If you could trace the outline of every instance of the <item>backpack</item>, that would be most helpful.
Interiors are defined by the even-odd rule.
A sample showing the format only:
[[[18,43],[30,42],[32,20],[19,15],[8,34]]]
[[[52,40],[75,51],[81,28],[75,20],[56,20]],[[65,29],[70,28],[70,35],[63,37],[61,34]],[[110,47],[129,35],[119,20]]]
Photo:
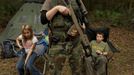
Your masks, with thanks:
[[[1,57],[4,58],[11,58],[16,56],[15,51],[15,44],[14,46],[15,42],[14,40],[10,40],[8,39],[4,41],[1,43]]]

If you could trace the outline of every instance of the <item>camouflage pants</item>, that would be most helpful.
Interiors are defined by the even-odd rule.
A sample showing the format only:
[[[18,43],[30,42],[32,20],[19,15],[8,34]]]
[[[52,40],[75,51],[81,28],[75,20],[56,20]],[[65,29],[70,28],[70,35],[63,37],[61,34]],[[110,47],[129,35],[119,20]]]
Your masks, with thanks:
[[[82,48],[82,47],[78,42],[76,46],[74,47],[76,48],[73,48],[72,52],[70,54],[69,63],[72,71],[72,75],[84,75],[80,73],[82,73],[82,65],[83,67],[82,62],[82,53],[83,55]],[[73,45],[76,44],[75,42],[74,44],[75,41],[72,43]]]
[[[95,69],[97,73],[97,75],[106,75],[106,67],[107,61],[108,61],[106,57],[102,55],[100,55],[96,58],[95,65]]]
[[[107,58],[105,56],[101,55],[97,56],[99,57],[85,57],[85,62],[84,63],[85,67],[84,67],[86,71],[86,75],[106,75],[106,70]]]
[[[55,47],[57,46],[51,48],[55,48],[52,50],[53,49],[48,49],[50,50],[51,64],[49,64],[53,66],[54,67],[50,70],[54,73],[48,74],[51,75],[82,75],[81,72],[81,65],[82,67],[81,62],[81,53],[80,55],[81,51],[81,48],[77,48],[77,47],[73,49],[74,50],[70,53],[66,53],[69,51],[60,48],[63,48],[59,46]],[[70,43],[68,47],[71,46]]]
[[[77,51],[73,53],[72,54],[69,61],[72,71],[72,75],[81,75],[82,67],[82,57],[80,55],[79,51]]]

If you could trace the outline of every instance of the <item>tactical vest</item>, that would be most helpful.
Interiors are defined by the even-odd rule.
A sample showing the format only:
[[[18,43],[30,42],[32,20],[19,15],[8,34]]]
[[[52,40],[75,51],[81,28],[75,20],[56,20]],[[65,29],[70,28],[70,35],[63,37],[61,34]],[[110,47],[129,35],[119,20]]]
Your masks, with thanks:
[[[53,34],[54,35],[55,35],[61,39],[59,40],[63,42],[65,40],[66,36],[66,34],[68,30],[71,26],[73,24],[72,21],[71,17],[69,16],[70,15],[66,16],[61,15],[63,14],[57,13],[54,17],[52,21],[51,22],[51,27]],[[53,7],[57,5],[62,5],[68,7],[69,6],[68,2],[65,2],[68,0],[50,0],[52,1],[51,4],[52,2],[51,6]],[[74,9],[78,9],[78,8],[77,4],[75,0],[69,0],[71,4]]]
[[[68,62],[67,59],[69,56],[65,53],[67,53],[66,50],[63,49],[63,47],[65,40],[68,29],[70,28],[73,23],[72,22],[71,17],[67,16],[64,16],[59,13],[57,14],[56,14],[51,22],[50,26],[52,31],[53,35],[54,36],[58,37],[60,40],[57,44],[53,45],[52,43],[51,48],[49,48],[49,55],[51,59],[49,63],[51,65],[52,65],[53,68],[52,68],[48,70],[50,74],[51,75],[72,75],[72,72],[70,72],[73,70],[69,70],[71,71],[67,73],[66,74],[62,73],[64,69],[62,68],[68,67],[68,68],[67,72],[71,67],[72,69],[71,65],[72,66],[75,64],[69,65],[65,65],[71,62],[69,57],[68,61],[69,60]],[[63,2],[66,0],[52,0],[52,5],[51,3],[52,7],[53,7],[57,5],[63,5],[68,7],[69,6],[65,4],[67,3]],[[79,50],[82,48],[78,48],[76,51],[71,54],[73,60],[75,57],[75,61],[76,59],[77,60],[75,66],[76,66],[78,60],[76,58],[80,58],[80,55],[78,53],[81,53],[77,50]],[[69,0],[72,5],[74,9],[77,9],[78,7],[75,1],[76,0]],[[75,42],[67,42],[67,45],[64,47],[68,47],[65,49],[69,49],[73,46],[71,45]],[[73,57],[75,55],[77,56]],[[74,61],[72,61],[72,62],[73,63]],[[78,54],[78,57],[77,55]]]
[[[53,37],[60,39],[57,41],[59,42],[53,45],[52,43],[52,47],[49,49],[51,50],[50,55],[54,55],[55,57],[55,55],[64,54],[64,51],[62,54],[61,49],[63,49],[62,46],[65,41],[65,40],[67,36],[67,32],[73,23],[72,24],[72,20],[70,16],[68,16],[70,15],[66,16],[61,15],[63,14],[57,13],[54,17],[52,21],[51,22],[50,26],[53,34],[52,36],[55,36]],[[67,0],[51,0],[51,4],[52,2],[51,7],[53,7],[57,5],[62,5],[67,7],[70,5],[66,2],[65,1]],[[75,1],[76,0],[68,0],[72,2],[69,3],[72,3],[72,7],[73,5],[76,9],[77,5]]]

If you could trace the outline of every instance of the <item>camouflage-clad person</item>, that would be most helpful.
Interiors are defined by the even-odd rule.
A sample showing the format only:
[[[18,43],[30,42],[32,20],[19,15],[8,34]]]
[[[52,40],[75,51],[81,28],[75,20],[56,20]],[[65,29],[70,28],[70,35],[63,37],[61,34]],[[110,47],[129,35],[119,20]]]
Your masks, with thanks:
[[[49,24],[49,26],[51,30],[52,35],[50,39],[51,47],[49,49],[50,63],[51,61],[48,71],[51,72],[51,75],[77,75],[81,74],[81,62],[82,50],[82,46],[78,44],[80,44],[79,40],[79,36],[75,26],[73,25],[71,17],[69,16],[70,12],[69,8],[65,7],[69,2],[67,2],[67,0],[46,0],[41,10],[41,20],[42,24],[50,23]],[[78,7],[75,1],[76,0],[68,0],[71,1],[70,3],[74,3],[72,5],[74,9],[78,9]]]

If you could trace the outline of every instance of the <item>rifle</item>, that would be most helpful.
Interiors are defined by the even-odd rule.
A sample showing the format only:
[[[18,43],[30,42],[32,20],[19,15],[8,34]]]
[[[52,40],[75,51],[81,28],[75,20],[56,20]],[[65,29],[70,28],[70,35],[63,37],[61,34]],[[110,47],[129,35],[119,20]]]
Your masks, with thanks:
[[[78,21],[74,11],[71,5],[71,2],[70,4],[70,8],[71,14],[70,14],[72,18],[74,24],[80,36],[81,41],[83,48],[85,52],[85,56],[87,57],[91,56],[92,51],[90,47],[88,38],[86,34],[85,34],[81,28],[80,23]],[[81,21],[81,22],[85,23],[85,21]],[[80,18],[78,19],[80,20]],[[81,15],[82,15],[82,14],[81,13]],[[80,16],[80,15],[79,14],[79,16]]]
[[[80,22],[86,24],[86,21],[82,20],[82,19],[80,21],[80,18],[84,17],[82,18],[85,18],[81,12],[81,15],[82,16],[78,18],[78,21],[77,18],[78,16],[80,16],[80,15],[79,15],[78,14],[76,18],[76,16],[74,11],[71,5],[71,2],[70,4],[70,8],[71,14],[70,14],[72,18],[74,24],[80,36],[81,43],[85,52],[85,56],[86,56],[85,60],[86,66],[85,64],[86,70],[86,74],[89,75],[96,75],[96,73],[94,69],[94,67],[92,63],[92,60],[94,64],[95,63],[92,56],[92,52],[89,41],[87,35],[82,31],[84,30],[82,30],[80,25],[82,25],[78,22],[82,21]]]
[[[82,24],[85,23],[83,24],[88,25],[89,22],[88,21],[86,17],[86,16],[88,12],[86,9],[86,8],[81,0],[76,0],[77,6],[78,4],[79,9],[77,9],[76,13],[77,11],[76,16],[78,20],[79,18],[80,23]]]
[[[80,25],[84,24],[87,25],[88,23],[88,21],[85,16],[88,12],[87,11],[82,1],[80,0],[76,0],[76,2],[79,7],[79,9],[75,12],[77,12],[75,16],[75,13],[71,5],[71,0],[70,1],[68,0],[62,0],[65,5],[68,6],[69,5],[71,13],[70,15],[73,21],[74,25],[75,25],[77,30],[80,35],[81,43],[85,52],[85,56],[88,57],[92,55],[92,53],[91,55],[92,51],[90,47],[89,42],[87,35],[83,32],[80,26]],[[80,21],[81,24],[79,24]],[[77,19],[78,17],[78,21]]]

